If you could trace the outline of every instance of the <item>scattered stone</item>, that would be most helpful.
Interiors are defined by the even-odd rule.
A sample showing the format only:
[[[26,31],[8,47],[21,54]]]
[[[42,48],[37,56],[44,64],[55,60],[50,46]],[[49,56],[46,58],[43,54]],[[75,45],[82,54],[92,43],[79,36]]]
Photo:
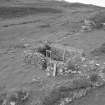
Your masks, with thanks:
[[[98,72],[104,70],[105,67],[103,63],[103,66],[96,62],[98,61],[91,59],[90,59],[85,56],[84,55],[84,51],[81,49],[77,49],[72,47],[60,45],[58,44],[51,44],[51,43],[47,45],[47,43],[45,43],[45,44],[40,47],[41,46],[37,47],[39,48],[31,49],[24,51],[24,61],[25,63],[30,65],[34,65],[40,69],[45,71],[47,76],[51,76],[56,77],[54,76],[60,75],[75,74],[84,75],[88,77],[89,73],[89,72],[93,71],[94,72]],[[59,57],[56,59],[54,58]]]
[[[7,105],[27,105],[31,104],[32,101],[31,92],[27,90],[22,89],[24,90],[17,90],[12,92],[7,98]]]

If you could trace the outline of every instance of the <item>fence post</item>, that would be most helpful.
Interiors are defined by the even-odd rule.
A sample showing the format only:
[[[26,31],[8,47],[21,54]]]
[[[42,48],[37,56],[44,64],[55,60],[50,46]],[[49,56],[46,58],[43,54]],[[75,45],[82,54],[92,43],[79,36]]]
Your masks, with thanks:
[[[64,47],[63,58],[63,63],[65,59],[65,53],[66,51]]]
[[[53,75],[55,78],[57,71],[57,62],[54,62],[54,64]]]

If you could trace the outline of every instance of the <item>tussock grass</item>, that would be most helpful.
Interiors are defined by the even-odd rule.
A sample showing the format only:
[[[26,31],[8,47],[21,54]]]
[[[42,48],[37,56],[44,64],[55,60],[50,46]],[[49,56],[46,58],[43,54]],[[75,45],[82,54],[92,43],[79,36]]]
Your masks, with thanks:
[[[103,43],[100,47],[95,49],[92,51],[91,52],[92,55],[96,56],[100,56],[105,54],[105,43]]]
[[[32,93],[30,91],[26,91],[25,89],[25,91],[21,90],[17,90],[19,91],[16,91],[8,97],[8,102],[6,103],[15,102],[16,104],[17,105],[27,105],[31,103],[32,101]]]
[[[61,99],[69,97],[73,98],[73,94],[78,90],[78,91],[82,89],[88,89],[86,88],[91,87],[91,85],[90,81],[89,81],[86,79],[77,79],[79,80],[75,79],[77,80],[72,81],[74,82],[68,81],[69,82],[65,81],[65,83],[62,83],[54,87],[50,93],[46,96],[45,95],[45,99],[44,97],[42,104],[43,103],[42,105],[57,105],[57,103],[59,103]],[[80,94],[80,92],[78,93],[82,96],[81,94],[83,93]]]
[[[0,105],[2,105],[3,104],[5,99],[6,99],[7,95],[6,93],[0,93]]]

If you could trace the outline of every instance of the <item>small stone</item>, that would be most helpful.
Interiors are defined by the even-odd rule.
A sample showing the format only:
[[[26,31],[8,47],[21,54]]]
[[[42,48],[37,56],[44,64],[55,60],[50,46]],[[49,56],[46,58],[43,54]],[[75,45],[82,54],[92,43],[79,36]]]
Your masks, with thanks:
[[[25,47],[29,47],[31,45],[27,43],[28,44],[24,44]]]
[[[48,76],[52,75],[48,72],[45,74]]]
[[[10,102],[10,105],[15,105],[15,102]]]
[[[86,60],[86,58],[85,57],[81,57],[82,62]]]
[[[72,99],[70,98],[65,98],[65,101],[68,103],[72,101]]]
[[[61,69],[58,70],[60,71],[58,72],[63,73],[63,70]]]
[[[100,64],[95,64],[96,66],[100,66]]]

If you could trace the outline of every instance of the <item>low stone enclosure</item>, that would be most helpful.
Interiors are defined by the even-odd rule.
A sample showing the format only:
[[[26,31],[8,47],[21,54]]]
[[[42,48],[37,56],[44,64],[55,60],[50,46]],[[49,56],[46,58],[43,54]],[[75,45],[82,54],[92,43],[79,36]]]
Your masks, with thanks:
[[[75,100],[85,96],[91,89],[105,85],[105,63],[100,63],[97,61],[86,56],[84,52],[84,50],[71,47],[67,46],[68,45],[63,45],[51,43],[41,43],[43,44],[39,44],[37,47],[25,51],[24,54],[24,60],[25,64],[30,65],[34,65],[40,70],[41,70],[45,71],[48,77],[60,77],[58,76],[64,77],[71,76],[71,78],[65,80],[63,77],[63,80],[53,86],[52,87],[50,93],[47,94],[49,95],[44,96],[43,100],[41,100],[41,104],[37,104],[40,105],[67,105],[67,104],[72,102],[75,101]]]
[[[31,49],[24,51],[24,60],[25,64],[31,65],[35,65],[38,69],[43,70],[45,71],[48,76],[55,76],[53,77],[60,75],[67,75],[72,73],[74,74],[87,75],[87,76],[92,73],[90,72],[95,72],[100,73],[103,77],[104,79],[104,75],[102,75],[105,67],[105,64],[100,64],[95,60],[89,58],[85,55],[84,50],[71,47],[64,45],[57,44],[51,43],[43,43],[33,49]]]
[[[32,48],[32,50],[28,50],[24,52],[24,62],[27,64],[35,65],[36,66],[40,69],[45,70],[48,74],[48,71],[50,76],[50,74],[54,76],[55,76],[61,73],[68,72],[70,72],[70,70],[69,66],[71,63],[71,60],[75,59],[77,57],[79,58],[80,56],[80,60],[86,59],[82,57],[83,53],[83,50],[79,49],[74,49],[76,48],[61,45],[57,44],[50,44],[46,43],[48,44],[44,44],[37,47],[33,50]],[[73,68],[73,64],[72,66],[71,64],[72,67],[71,69],[78,69],[78,67]]]

